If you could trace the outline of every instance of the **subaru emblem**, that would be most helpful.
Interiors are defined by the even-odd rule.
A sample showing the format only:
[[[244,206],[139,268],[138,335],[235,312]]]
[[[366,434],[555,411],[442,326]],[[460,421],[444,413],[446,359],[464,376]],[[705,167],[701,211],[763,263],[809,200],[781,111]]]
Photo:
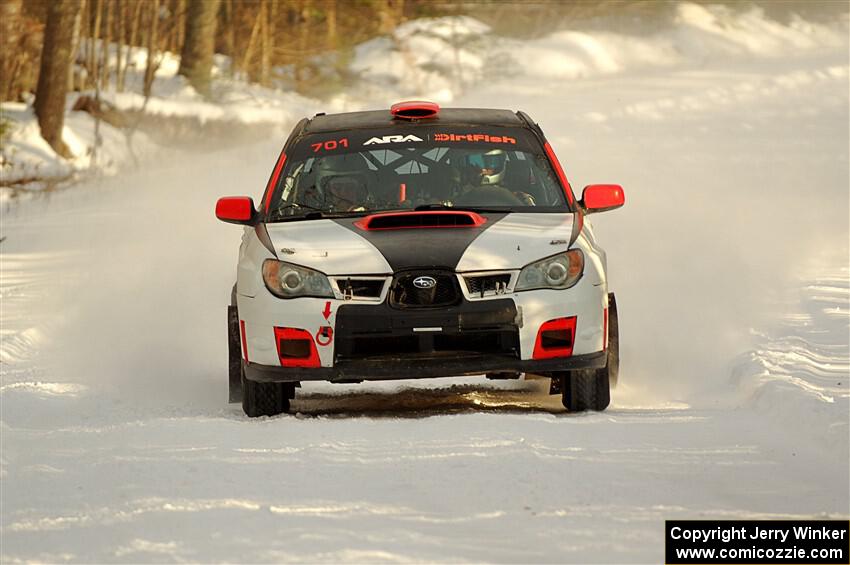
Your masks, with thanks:
[[[413,285],[420,289],[428,289],[436,286],[436,281],[433,277],[427,276],[421,276],[413,279]]]

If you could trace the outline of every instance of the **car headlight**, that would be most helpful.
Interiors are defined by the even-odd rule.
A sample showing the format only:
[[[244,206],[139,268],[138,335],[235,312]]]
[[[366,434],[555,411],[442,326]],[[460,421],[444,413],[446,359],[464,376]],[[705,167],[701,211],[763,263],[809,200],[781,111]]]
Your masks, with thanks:
[[[322,297],[333,298],[334,296],[329,280],[325,274],[314,270],[292,264],[271,259],[266,259],[263,264],[262,272],[265,285],[271,293],[281,298],[309,297]]]
[[[516,286],[514,291],[520,291],[536,289],[565,289],[574,286],[581,277],[584,267],[584,254],[578,248],[540,260],[525,266],[520,272]]]

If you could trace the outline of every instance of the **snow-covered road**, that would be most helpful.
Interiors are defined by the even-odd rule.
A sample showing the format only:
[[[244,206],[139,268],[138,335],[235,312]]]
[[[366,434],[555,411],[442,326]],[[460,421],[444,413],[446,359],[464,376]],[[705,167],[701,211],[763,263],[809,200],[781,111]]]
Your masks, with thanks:
[[[2,300],[0,560],[113,562],[168,561],[330,561],[661,562],[665,518],[843,516],[850,514],[850,343],[850,271],[848,267],[848,55],[846,43],[771,57],[742,54],[577,79],[495,80],[452,103],[528,110],[550,136],[576,189],[594,182],[622,182],[627,193],[626,208],[592,218],[609,257],[612,284],[620,302],[623,368],[610,410],[597,414],[568,415],[546,391],[546,381],[490,382],[479,378],[381,384],[304,386],[293,404],[294,415],[250,420],[226,400],[225,305],[232,285],[239,229],[216,222],[212,209],[218,195],[260,193],[281,141],[207,154],[177,153],[145,169],[4,209],[0,250],[0,296]]]

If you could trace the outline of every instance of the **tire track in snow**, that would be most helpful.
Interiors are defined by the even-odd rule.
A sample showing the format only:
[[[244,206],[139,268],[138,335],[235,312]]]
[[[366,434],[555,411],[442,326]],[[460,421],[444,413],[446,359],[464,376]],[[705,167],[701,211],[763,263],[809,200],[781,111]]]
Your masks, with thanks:
[[[626,116],[646,120],[669,120],[674,113],[680,119],[694,113],[700,114],[713,111],[720,107],[756,102],[763,99],[789,95],[807,89],[818,87],[827,87],[846,82],[850,73],[850,67],[842,65],[830,65],[817,69],[803,69],[786,72],[778,75],[749,78],[745,74],[738,83],[732,86],[715,85],[698,91],[698,93],[672,97],[665,97],[628,104],[622,111],[615,113],[612,117]],[[699,78],[695,84],[704,83],[709,73],[683,73],[682,78]],[[603,121],[607,119],[603,114],[591,113],[586,117],[593,121]],[[817,108],[807,107],[796,108],[797,112],[816,112]]]
[[[808,397],[823,403],[846,402],[850,397],[850,269],[843,267],[821,274],[804,283],[800,291],[799,311],[785,316],[774,332],[757,334],[759,341],[756,349],[745,356],[742,364],[735,370],[735,377],[741,386],[752,387],[752,396],[764,394],[772,389],[794,388]]]

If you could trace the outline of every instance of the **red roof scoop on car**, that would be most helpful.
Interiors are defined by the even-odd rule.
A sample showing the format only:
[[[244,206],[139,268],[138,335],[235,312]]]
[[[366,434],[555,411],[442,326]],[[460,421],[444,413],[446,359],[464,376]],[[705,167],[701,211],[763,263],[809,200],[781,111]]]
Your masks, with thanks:
[[[439,113],[440,109],[439,105],[433,102],[423,101],[405,101],[394,104],[390,109],[390,113],[396,118],[410,120],[431,118],[435,116]]]

